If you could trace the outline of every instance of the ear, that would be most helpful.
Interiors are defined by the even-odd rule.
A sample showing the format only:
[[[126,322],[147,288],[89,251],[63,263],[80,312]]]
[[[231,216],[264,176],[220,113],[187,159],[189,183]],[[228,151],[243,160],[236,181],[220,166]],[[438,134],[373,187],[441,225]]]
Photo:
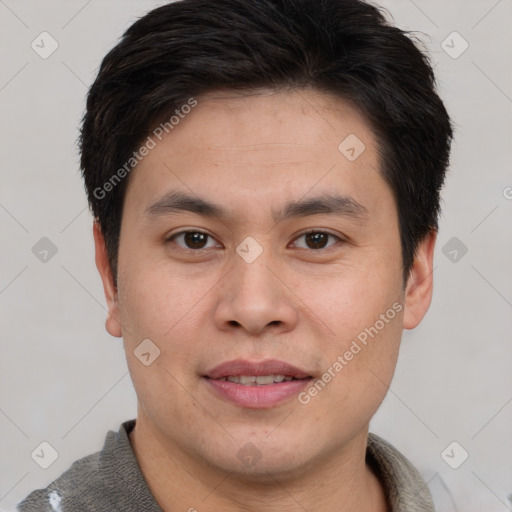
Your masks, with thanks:
[[[403,325],[404,329],[414,329],[421,321],[425,315],[431,303],[433,288],[433,257],[435,244],[437,236],[437,231],[431,231],[420,243],[410,272],[405,291],[405,305],[403,319]]]
[[[105,325],[107,331],[114,337],[122,337],[122,331],[120,321],[119,306],[116,287],[115,287],[108,257],[105,240],[99,223],[95,221],[93,225],[93,232],[95,244],[95,258],[96,266],[100,274],[102,280],[108,311],[108,313]]]

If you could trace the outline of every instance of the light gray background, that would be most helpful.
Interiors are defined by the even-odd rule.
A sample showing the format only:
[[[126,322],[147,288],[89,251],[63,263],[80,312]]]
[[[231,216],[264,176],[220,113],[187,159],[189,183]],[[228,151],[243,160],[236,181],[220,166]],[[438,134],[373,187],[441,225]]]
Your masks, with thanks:
[[[0,361],[0,509],[9,510],[33,488],[45,486],[78,458],[101,448],[106,431],[135,416],[136,404],[120,340],[110,337],[104,329],[105,309],[101,282],[94,265],[91,220],[79,174],[76,141],[87,88],[92,83],[102,58],[133,21],[164,1],[30,1],[0,0],[0,38],[1,178],[0,201],[1,242],[0,293],[2,351]],[[456,495],[460,511],[512,510],[512,473],[512,170],[512,77],[511,0],[396,0],[382,2],[402,29],[420,31],[435,65],[441,95],[457,127],[452,162],[443,196],[444,206],[435,258],[435,292],[430,310],[418,329],[404,332],[402,350],[392,387],[370,427],[407,455],[433,484],[441,477]],[[48,59],[42,59],[30,46],[41,31],[48,31],[60,46]],[[57,460],[45,471],[29,455],[43,441],[49,442],[59,453]],[[469,43],[469,48],[455,60],[444,51],[440,43],[455,30]],[[440,454],[454,440],[469,453],[469,458],[457,469],[450,468]],[[44,264],[31,251],[40,238],[47,237],[59,248],[57,254]],[[469,249],[454,263],[441,250],[455,236]],[[459,50],[461,41],[451,38],[447,43]]]

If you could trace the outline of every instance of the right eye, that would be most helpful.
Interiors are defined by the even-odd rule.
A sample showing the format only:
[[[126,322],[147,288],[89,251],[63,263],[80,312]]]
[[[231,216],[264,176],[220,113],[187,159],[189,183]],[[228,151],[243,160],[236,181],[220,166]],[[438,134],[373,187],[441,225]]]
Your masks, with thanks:
[[[192,251],[196,251],[210,248],[215,246],[207,246],[206,243],[209,237],[214,243],[214,239],[208,234],[204,232],[195,230],[190,230],[186,231],[182,231],[174,234],[167,238],[167,241],[177,243],[178,246],[184,249]]]

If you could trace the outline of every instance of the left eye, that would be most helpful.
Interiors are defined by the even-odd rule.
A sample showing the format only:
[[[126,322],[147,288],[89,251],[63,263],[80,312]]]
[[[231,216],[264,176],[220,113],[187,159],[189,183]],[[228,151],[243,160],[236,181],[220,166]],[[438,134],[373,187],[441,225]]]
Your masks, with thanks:
[[[209,234],[199,231],[184,231],[171,236],[168,240],[173,241],[181,240],[182,242],[177,244],[183,248],[193,250],[198,250],[211,248],[215,246],[215,241]],[[330,236],[335,242],[342,239],[340,237],[324,231],[309,231],[299,236],[295,239],[294,243],[303,237],[307,246],[301,248],[318,250],[319,249],[324,249],[334,244],[326,245]],[[213,245],[208,246],[206,241],[210,238],[213,243]]]
[[[309,247],[302,247],[300,248],[313,249],[322,249],[326,248],[326,244],[329,237],[331,237],[337,240],[342,240],[338,237],[330,233],[321,231],[311,231],[304,233],[294,240],[299,240],[300,238],[305,237],[306,243],[309,244]]]

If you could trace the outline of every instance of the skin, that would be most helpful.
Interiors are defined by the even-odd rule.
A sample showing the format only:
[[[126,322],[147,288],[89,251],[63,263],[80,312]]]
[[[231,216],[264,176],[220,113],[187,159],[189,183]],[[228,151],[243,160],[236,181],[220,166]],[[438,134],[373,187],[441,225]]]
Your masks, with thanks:
[[[388,511],[382,485],[364,462],[369,422],[383,400],[393,376],[403,329],[415,328],[428,310],[432,294],[432,268],[436,232],[429,234],[420,245],[407,284],[402,281],[401,254],[397,210],[391,190],[381,176],[375,138],[366,120],[341,99],[311,89],[273,91],[261,90],[244,94],[221,90],[198,99],[198,104],[137,166],[130,177],[124,205],[119,247],[118,288],[114,287],[101,230],[95,224],[96,262],[103,281],[109,314],[105,327],[112,336],[123,337],[128,365],[138,398],[137,423],[130,440],[148,485],[163,510],[232,511]],[[361,333],[397,302],[404,308],[305,406],[294,397],[277,406],[264,409],[247,409],[215,396],[201,376],[221,362],[237,358],[259,361],[269,358],[284,360],[319,378]],[[336,192],[353,198],[368,210],[364,220],[324,213],[274,222],[271,212],[291,200],[298,200],[324,192]],[[219,220],[184,211],[149,217],[145,209],[171,190],[180,190],[224,206],[231,216]],[[367,148],[355,161],[349,161],[337,148],[349,134],[356,134]],[[133,355],[137,345],[149,337],[162,353],[150,366],[145,366]],[[247,236],[253,237],[264,251],[253,263],[246,263],[235,250]],[[185,230],[205,232],[212,237],[203,241],[204,250],[189,249],[183,236],[171,241],[169,236]],[[250,441],[262,455],[257,464],[242,464],[236,452]],[[313,228],[336,236],[322,239],[319,249],[302,233]]]

